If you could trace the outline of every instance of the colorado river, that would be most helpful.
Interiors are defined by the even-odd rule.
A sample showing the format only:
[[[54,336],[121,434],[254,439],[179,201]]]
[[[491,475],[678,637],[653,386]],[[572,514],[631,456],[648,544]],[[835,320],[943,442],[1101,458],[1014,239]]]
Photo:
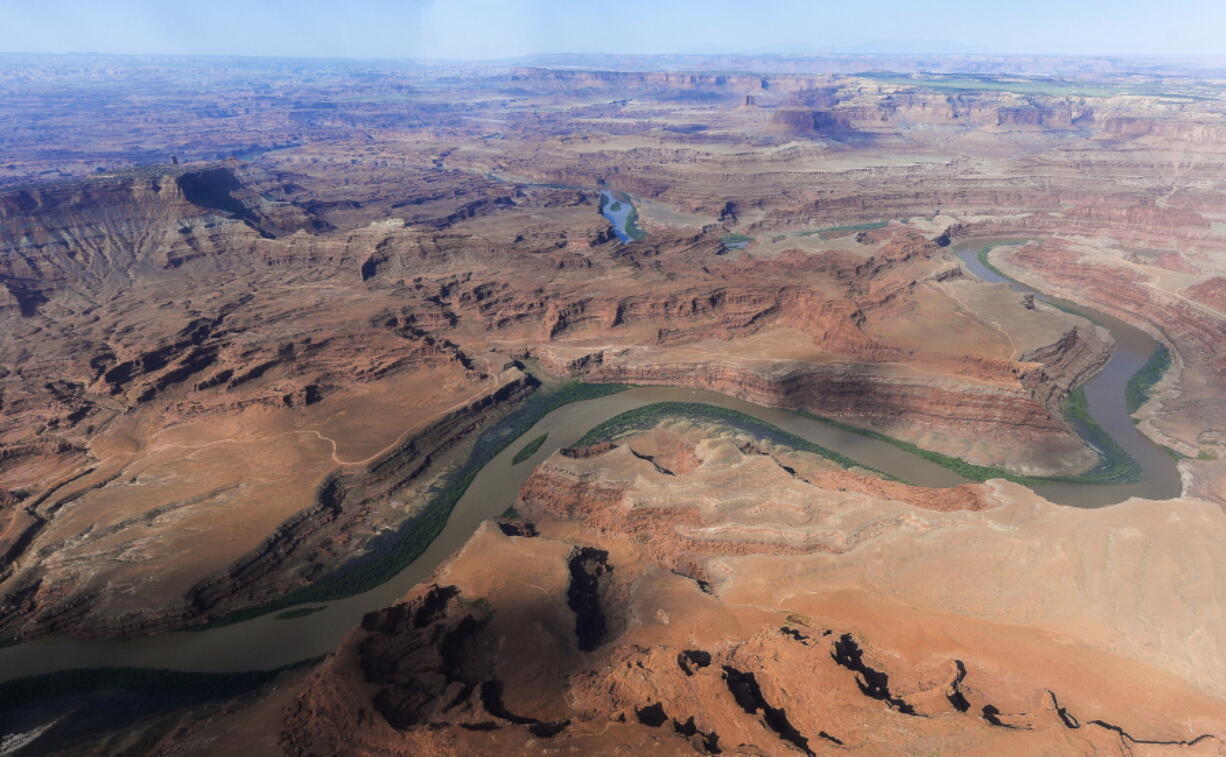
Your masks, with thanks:
[[[1085,507],[1094,507],[1117,503],[1131,497],[1162,499],[1178,497],[1183,489],[1175,459],[1163,448],[1139,432],[1127,410],[1124,389],[1128,381],[1145,363],[1158,345],[1157,341],[1147,333],[1111,316],[1062,299],[1051,297],[1030,287],[1004,278],[979,262],[978,252],[995,240],[979,240],[962,241],[953,250],[973,274],[989,282],[1007,282],[1016,292],[1034,294],[1037,299],[1083,314],[1108,329],[1114,341],[1114,349],[1108,362],[1083,386],[1091,418],[1141,465],[1141,480],[1132,484],[1110,485],[1049,484],[1034,487],[1035,491],[1055,502]]]
[[[617,238],[623,243],[634,241],[634,235],[638,230],[635,209],[629,197],[623,193],[616,193],[610,190],[601,190],[601,213],[610,223]]]
[[[782,409],[764,407],[709,391],[645,387],[566,405],[546,415],[486,465],[459,500],[440,535],[421,556],[391,580],[365,593],[329,603],[320,611],[290,619],[277,619],[274,614],[200,632],[170,632],[123,641],[47,638],[0,649],[0,681],[68,669],[106,667],[135,667],[215,672],[269,669],[331,652],[367,612],[393,604],[467,540],[481,522],[501,513],[514,502],[519,488],[535,466],[559,448],[569,446],[600,422],[636,407],[663,401],[702,402],[743,412],[866,464],[924,486],[950,486],[966,481],[954,472],[882,441],[836,428]],[[1035,490],[1054,501],[1077,506],[1102,506],[1134,496],[1165,498],[1179,496],[1180,484],[1175,462],[1163,449],[1138,433],[1125,408],[1123,385],[1148,358],[1156,343],[1146,333],[1108,316],[1073,305],[1110,329],[1117,346],[1109,363],[1085,385],[1091,416],[1140,462],[1145,472],[1139,484],[1117,485],[1044,484]],[[987,242],[970,240],[953,248],[973,273],[993,282],[1001,280],[974,257]],[[513,466],[511,460],[524,442],[547,432],[549,441],[523,463]]]

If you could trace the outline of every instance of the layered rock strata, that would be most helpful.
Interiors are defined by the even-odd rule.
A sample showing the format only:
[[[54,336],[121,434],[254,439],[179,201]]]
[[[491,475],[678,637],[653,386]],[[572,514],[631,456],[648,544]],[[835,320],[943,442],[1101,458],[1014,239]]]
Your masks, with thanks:
[[[1225,524],[1218,508],[1199,502],[1135,503],[1093,512],[1053,506],[1010,484],[974,486],[939,503],[917,499],[904,487],[866,492],[855,473],[839,473],[809,456],[730,434],[675,423],[594,451],[556,455],[524,487],[517,508],[534,522],[530,531],[487,523],[455,557],[396,606],[368,615],[335,655],[309,678],[285,711],[279,746],[287,755],[343,750],[440,754],[632,749],[672,754],[915,753],[1217,754],[1226,729],[1225,694],[1217,677],[1223,641],[1212,633],[1186,643],[1205,606],[1224,602],[1217,592],[1186,603],[1161,589],[1173,573],[1214,558],[1213,540]],[[1172,564],[1156,565],[1145,557],[1161,544],[1179,542]],[[966,578],[992,574],[991,586]],[[1028,559],[1025,575],[1013,568]]]

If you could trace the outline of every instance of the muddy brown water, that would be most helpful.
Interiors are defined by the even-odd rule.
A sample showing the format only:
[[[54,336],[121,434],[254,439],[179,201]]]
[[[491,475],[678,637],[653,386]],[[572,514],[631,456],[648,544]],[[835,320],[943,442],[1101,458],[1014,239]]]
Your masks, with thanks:
[[[1116,485],[1095,485],[1054,483],[1034,487],[1035,491],[1054,502],[1081,507],[1099,507],[1120,502],[1132,497],[1163,499],[1178,497],[1183,489],[1175,458],[1162,447],[1139,432],[1126,408],[1125,387],[1129,379],[1145,364],[1159,343],[1146,332],[1112,316],[1063,299],[1052,297],[1023,284],[1006,279],[983,265],[978,258],[978,252],[987,245],[1013,242],[1017,240],[979,239],[959,243],[954,250],[968,270],[983,280],[1008,283],[1015,292],[1034,294],[1036,299],[1070,309],[1088,317],[1109,331],[1115,344],[1110,360],[1083,387],[1091,418],[1141,465],[1142,477],[1137,483]]]
[[[966,481],[955,473],[884,442],[842,430],[782,409],[761,406],[714,392],[664,387],[639,387],[617,394],[563,406],[544,417],[481,470],[452,512],[442,533],[419,558],[389,581],[362,594],[329,603],[321,610],[294,619],[279,619],[273,614],[201,632],[170,632],[124,640],[89,640],[47,638],[0,649],[0,681],[63,670],[119,666],[210,672],[230,672],[272,668],[331,652],[367,612],[393,604],[467,541],[482,521],[496,516],[513,503],[521,484],[540,462],[561,447],[570,446],[594,426],[618,414],[648,404],[667,401],[701,402],[743,412],[856,460],[924,486],[950,486]],[[1118,345],[1109,363],[1085,385],[1091,416],[1143,465],[1144,475],[1140,483],[1123,486],[1056,484],[1035,487],[1040,494],[1058,503],[1096,508],[1135,496],[1159,499],[1179,496],[1180,484],[1175,462],[1164,450],[1139,433],[1125,411],[1123,385],[1148,358],[1157,343],[1147,334],[1107,315],[1076,306],[1110,330]],[[1002,280],[978,262],[976,252],[989,242],[977,240],[959,244],[954,250],[974,274],[991,281]],[[512,466],[511,459],[524,442],[546,432],[548,441],[526,462]],[[1014,289],[1048,299],[1034,290],[1014,284]]]

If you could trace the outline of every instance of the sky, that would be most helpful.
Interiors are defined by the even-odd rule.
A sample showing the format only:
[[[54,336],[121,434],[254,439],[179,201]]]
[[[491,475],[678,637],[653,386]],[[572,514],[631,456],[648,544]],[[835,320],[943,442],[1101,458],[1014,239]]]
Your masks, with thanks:
[[[442,59],[493,59],[543,53],[604,53],[627,54],[694,53],[955,52],[1065,54],[1226,55],[1226,0],[603,0],[197,0],[0,0],[0,52],[76,52]]]

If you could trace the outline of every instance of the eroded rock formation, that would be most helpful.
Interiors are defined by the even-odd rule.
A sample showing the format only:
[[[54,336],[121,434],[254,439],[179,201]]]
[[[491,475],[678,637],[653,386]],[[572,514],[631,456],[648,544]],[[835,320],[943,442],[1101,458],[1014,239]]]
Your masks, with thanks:
[[[992,253],[1006,273],[1149,330],[1169,349],[1171,364],[1136,414],[1141,430],[1180,454],[1185,497],[1162,503],[1131,501],[1094,513],[1050,505],[1012,484],[917,488],[722,429],[682,423],[553,455],[532,473],[514,505],[528,520],[488,524],[427,583],[367,619],[310,678],[237,712],[241,727],[216,712],[203,715],[206,752],[534,753],[549,750],[697,753],[1220,753],[1224,645],[1215,629],[1226,484],[1223,379],[1226,116],[1218,83],[1186,62],[1148,61],[1143,75],[1117,60],[1044,58],[770,59],[643,61],[438,71],[372,61],[359,71],[304,62],[46,60],[36,65],[18,56],[0,65],[0,92],[12,116],[0,124],[0,633],[123,636],[194,624],[250,609],[369,559],[407,533],[482,434],[535,390],[527,374],[700,388],[831,417],[972,462],[1030,474],[1079,474],[1098,460],[1060,414],[1061,401],[1106,361],[1112,343],[1094,324],[968,275],[950,253],[954,243],[977,236],[1027,237],[1032,243]],[[647,237],[622,245],[600,211],[600,188],[626,194]]]
[[[1193,533],[1225,517],[1205,502],[1131,503],[1114,510],[1082,511],[1050,506],[1014,485],[976,486],[938,505],[903,486],[867,492],[854,490],[858,475],[785,448],[742,450],[762,443],[706,426],[672,422],[595,455],[557,455],[524,487],[516,509],[533,520],[535,536],[510,535],[489,522],[434,577],[392,608],[369,615],[333,658],[311,675],[286,713],[279,746],[290,755],[349,749],[439,754],[631,749],[680,754],[818,754],[841,749],[879,754],[1056,752],[1074,754],[1216,753],[1226,729],[1215,646],[1185,645],[1175,629],[1195,626],[1204,606],[1162,600],[1160,606],[1108,608],[1136,577],[1156,591],[1171,573],[1144,558],[1158,543],[1173,539],[1189,550],[1181,560],[1215,559],[1210,541]],[[1136,549],[1106,558],[1123,523],[1168,523],[1158,530],[1135,531]],[[1129,628],[1151,612],[1175,635],[1140,639]],[[1029,600],[1035,580],[1059,583],[1065,572],[1082,576],[1072,586]],[[833,536],[843,549],[797,542],[807,523]],[[583,619],[597,610],[608,628],[597,637]],[[992,586],[971,589],[969,575],[993,574]],[[1026,575],[1010,568],[1024,553],[1034,558]],[[1133,584],[1126,592],[1139,603],[1157,600]],[[1103,685],[1118,674],[1145,687]],[[1070,565],[1061,554],[1075,543],[1079,552]],[[577,570],[585,600],[575,603]],[[978,595],[949,602],[962,589]]]

